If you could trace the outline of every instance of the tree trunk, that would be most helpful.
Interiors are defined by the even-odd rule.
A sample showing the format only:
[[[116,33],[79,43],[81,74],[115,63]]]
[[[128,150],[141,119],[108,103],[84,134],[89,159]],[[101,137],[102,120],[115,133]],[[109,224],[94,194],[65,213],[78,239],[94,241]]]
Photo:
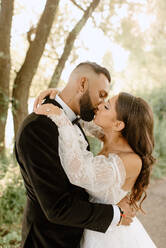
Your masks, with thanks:
[[[49,88],[57,87],[61,74],[64,68],[66,62],[70,54],[73,47],[75,41],[80,32],[95,9],[98,5],[100,1],[101,0],[94,0],[87,9],[84,13],[84,14],[80,20],[75,26],[69,34],[66,41],[63,53],[56,67],[50,83],[49,86]]]
[[[34,40],[30,42],[30,45],[28,50],[26,56],[25,60],[15,79],[13,89],[13,109],[14,129],[15,135],[21,123],[25,117],[28,113],[28,101],[29,91],[31,84],[33,78],[36,72],[39,62],[44,50],[45,45],[47,41],[49,35],[60,0],[47,0],[45,8],[41,17],[39,21],[38,26],[36,31],[36,35]]]
[[[11,30],[12,20],[14,5],[14,0],[1,0],[0,13],[0,154],[4,153],[5,147],[5,129],[8,110],[9,100],[9,93],[10,73],[11,64],[10,59],[10,40]]]

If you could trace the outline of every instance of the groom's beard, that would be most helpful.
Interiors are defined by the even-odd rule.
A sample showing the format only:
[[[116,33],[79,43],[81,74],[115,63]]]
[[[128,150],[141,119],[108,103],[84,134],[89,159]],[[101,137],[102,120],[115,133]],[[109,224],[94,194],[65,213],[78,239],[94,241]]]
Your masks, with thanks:
[[[94,108],[91,101],[89,94],[89,91],[87,90],[80,100],[80,115],[81,119],[86,120],[84,121],[89,121],[93,120],[95,114],[94,112]]]

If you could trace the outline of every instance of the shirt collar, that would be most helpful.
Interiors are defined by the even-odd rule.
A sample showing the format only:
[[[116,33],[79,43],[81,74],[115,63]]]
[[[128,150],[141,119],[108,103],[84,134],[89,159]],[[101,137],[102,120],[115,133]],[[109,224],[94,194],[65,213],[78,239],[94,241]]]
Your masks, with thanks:
[[[66,103],[57,95],[56,95],[55,99],[62,107],[67,116],[71,122],[75,120],[77,116],[76,115]]]

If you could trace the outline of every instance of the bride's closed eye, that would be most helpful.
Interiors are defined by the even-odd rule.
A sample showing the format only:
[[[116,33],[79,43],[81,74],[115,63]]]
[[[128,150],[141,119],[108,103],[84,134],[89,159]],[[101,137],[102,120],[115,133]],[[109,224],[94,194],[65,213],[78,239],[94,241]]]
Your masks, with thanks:
[[[104,105],[105,109],[109,110],[107,109],[109,109],[108,106]]]
[[[104,106],[105,109],[109,110],[110,109],[110,105],[108,101]]]

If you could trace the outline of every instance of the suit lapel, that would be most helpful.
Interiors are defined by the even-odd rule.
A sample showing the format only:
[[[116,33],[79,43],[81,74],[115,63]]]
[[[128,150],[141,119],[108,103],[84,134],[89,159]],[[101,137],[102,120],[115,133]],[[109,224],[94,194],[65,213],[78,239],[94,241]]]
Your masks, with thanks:
[[[90,151],[90,145],[88,140],[80,124],[77,122],[76,124],[80,129],[84,137],[88,144],[87,150]]]

